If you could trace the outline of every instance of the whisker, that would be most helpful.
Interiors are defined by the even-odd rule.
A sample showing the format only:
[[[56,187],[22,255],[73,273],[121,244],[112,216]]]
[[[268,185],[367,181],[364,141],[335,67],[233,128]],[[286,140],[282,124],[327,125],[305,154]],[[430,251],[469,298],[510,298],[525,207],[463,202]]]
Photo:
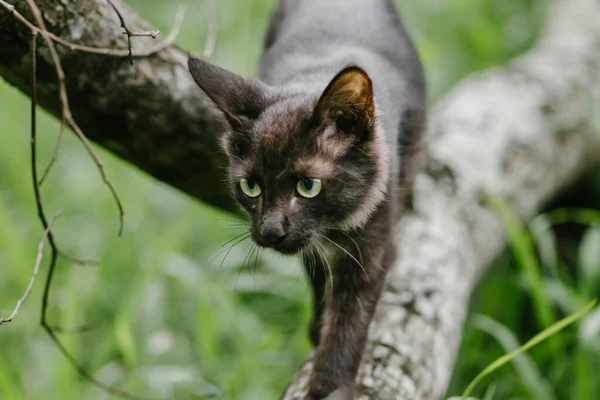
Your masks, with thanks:
[[[252,276],[252,272],[250,269],[250,263],[257,246],[253,243],[250,250],[242,263],[241,269],[243,269],[244,265],[246,265],[247,270],[250,275]]]
[[[252,242],[251,246],[243,260],[242,263],[241,267],[239,269],[238,274],[234,288],[236,288],[239,281],[240,276],[246,262],[246,260],[251,251],[253,251],[256,245],[253,243]]]
[[[325,274],[326,284],[327,286],[327,272],[329,272],[329,286],[330,286],[328,303],[326,304],[331,304],[332,302],[333,290],[333,275],[331,267],[328,259],[324,253],[322,251],[328,253],[327,249],[323,246],[323,244],[319,242],[314,242],[318,245],[322,247],[320,251],[318,247],[315,247],[318,249],[322,259],[325,261],[326,269]],[[325,296],[324,295],[322,301],[321,299],[321,304],[319,304],[319,308],[325,300]]]
[[[249,236],[250,232],[245,232],[241,234],[240,234],[224,243],[224,244],[220,246],[222,248],[228,244],[243,236],[247,234],[248,234]]]
[[[354,260],[361,268],[364,273],[367,280],[369,282],[369,278],[367,273],[365,269],[361,263],[349,252],[337,243],[332,240],[326,236],[324,234],[323,237],[324,238],[336,246],[344,252]]]
[[[317,261],[315,252],[314,251],[310,251],[310,254],[312,258],[312,262],[310,270],[310,274],[312,275],[313,279],[315,278],[316,274]]]
[[[251,276],[253,276],[254,289],[255,288],[256,290],[256,273],[258,258],[261,248],[257,246],[256,245],[256,249],[254,253],[254,262],[252,263],[252,257],[250,258],[248,267],[250,270],[250,265],[251,263],[253,264]]]
[[[257,268],[261,266],[262,265],[261,260],[263,249],[264,248],[259,247],[257,253],[255,257],[254,268],[254,274],[256,277],[257,269]]]
[[[247,233],[247,234],[232,245],[228,246],[227,248],[223,249],[216,255],[210,260],[211,262],[221,254],[229,249],[236,244],[250,237],[250,233]],[[234,238],[234,240],[244,235],[244,234],[237,236],[237,238]],[[231,242],[230,240],[229,242]],[[224,244],[223,246],[225,246]]]
[[[359,257],[361,264],[364,263],[363,256],[362,257],[362,252],[358,244],[354,238],[352,236],[348,235],[347,236],[354,244],[358,252]]]
[[[241,219],[223,218],[214,218],[211,220],[216,221],[222,221],[240,223],[244,223],[249,224],[248,222]]]
[[[232,224],[227,224],[228,227],[236,229],[248,229],[249,225],[245,225],[239,224],[240,225]]]
[[[249,233],[248,235],[240,239],[236,242],[231,245],[226,249],[224,249],[211,260],[211,262],[217,257],[221,254],[226,251],[226,253],[221,262],[219,266],[219,270],[221,268],[224,263],[225,260],[233,248],[238,244],[246,240],[250,237]]]
[[[311,277],[312,275],[314,278],[314,265],[312,260],[314,260],[314,254],[310,246],[301,250],[301,255],[306,271],[309,276],[309,278],[306,283],[305,290],[303,294],[303,298],[305,298],[314,281]]]

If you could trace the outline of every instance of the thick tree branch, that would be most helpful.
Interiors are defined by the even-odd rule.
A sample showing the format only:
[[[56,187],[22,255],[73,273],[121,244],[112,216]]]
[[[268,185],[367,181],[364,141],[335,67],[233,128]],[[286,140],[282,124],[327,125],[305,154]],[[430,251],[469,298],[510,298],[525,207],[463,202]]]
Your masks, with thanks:
[[[531,217],[546,201],[569,184],[596,161],[598,142],[587,113],[591,100],[600,95],[600,4],[595,0],[557,0],[546,31],[534,50],[503,68],[491,70],[465,80],[436,107],[430,121],[427,168],[415,179],[414,210],[405,216],[397,228],[400,259],[390,272],[388,285],[371,328],[370,341],[358,379],[362,398],[399,399],[437,399],[443,396],[452,371],[470,293],[478,279],[507,243],[500,219],[484,202],[485,193],[505,198],[522,218]],[[192,81],[186,67],[186,54],[171,46],[157,54],[139,60],[132,69],[126,60],[59,49],[75,117],[91,138],[165,182],[207,202],[229,210],[234,208],[224,183],[224,157],[218,150],[218,136],[223,126],[221,117],[213,110]],[[51,0],[38,0],[50,31],[68,41],[99,47],[126,48],[126,38],[116,36],[113,12],[105,0],[80,0],[77,8],[67,9]],[[4,10],[0,10],[0,75],[27,93],[29,70],[28,45],[29,31]],[[59,117],[58,88],[47,49],[41,48],[42,58],[39,63],[40,104]],[[310,366],[309,360],[288,389],[285,399],[300,399]],[[149,31],[149,26],[137,19],[120,1],[114,0],[128,22]]]
[[[169,45],[164,50],[144,58],[138,58],[135,66],[129,65],[128,59],[71,51],[66,47],[57,47],[65,75],[73,115],[88,137],[158,178],[200,199],[224,209],[234,210],[234,203],[225,184],[224,157],[219,149],[218,137],[224,126],[222,117],[209,103],[193,81],[187,69],[187,53]],[[54,0],[38,0],[37,3],[43,13],[48,31],[67,41],[92,47],[118,49],[127,49],[127,39],[115,18],[114,10],[106,0],[79,0],[76,7],[67,7]],[[6,9],[0,8],[0,76],[26,93],[30,92],[29,72],[31,67],[28,44],[30,35],[29,29]],[[56,77],[47,47],[40,47],[40,58],[38,65],[39,104],[59,118],[61,114]],[[120,0],[112,0],[128,24],[150,31],[149,24],[141,20]],[[138,41],[134,43],[134,54],[160,45],[161,37],[153,41]],[[33,22],[25,2],[15,2],[16,10]]]
[[[414,211],[401,219],[397,230],[400,258],[390,272],[388,284],[371,327],[369,342],[357,380],[361,399],[431,400],[443,398],[452,372],[470,295],[479,278],[507,244],[501,220],[485,202],[485,195],[499,196],[507,200],[521,218],[530,218],[553,196],[570,184],[597,160],[599,131],[590,125],[590,106],[600,98],[600,3],[596,0],[556,0],[547,27],[536,48],[502,68],[493,69],[465,79],[432,111],[428,139],[428,159],[426,169],[417,177],[414,190]],[[302,399],[310,368],[310,359],[299,372],[284,396],[285,400]]]

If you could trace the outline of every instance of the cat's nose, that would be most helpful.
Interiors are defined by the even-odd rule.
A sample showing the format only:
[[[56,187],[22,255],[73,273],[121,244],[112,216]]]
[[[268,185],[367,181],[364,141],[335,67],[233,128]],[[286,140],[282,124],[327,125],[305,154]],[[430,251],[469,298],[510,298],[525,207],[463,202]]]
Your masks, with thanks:
[[[272,211],[265,213],[260,230],[261,236],[267,241],[271,244],[275,244],[281,241],[287,234],[287,230],[285,226],[285,217],[281,211]]]

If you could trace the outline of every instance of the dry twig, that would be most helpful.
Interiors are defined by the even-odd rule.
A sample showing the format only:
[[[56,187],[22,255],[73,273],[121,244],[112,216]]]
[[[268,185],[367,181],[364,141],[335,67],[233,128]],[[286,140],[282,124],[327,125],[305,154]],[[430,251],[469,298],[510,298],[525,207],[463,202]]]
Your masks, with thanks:
[[[99,262],[95,260],[88,260],[75,258],[71,256],[64,254],[62,251],[58,250],[58,256],[59,256],[66,261],[77,265],[84,266],[96,266],[100,263]]]
[[[44,227],[44,233],[38,246],[38,250],[33,272],[28,285],[24,293],[17,303],[16,307],[8,318],[0,318],[0,325],[7,322],[11,322],[18,313],[22,305],[30,293],[37,275],[43,256],[43,252],[46,240],[49,239],[52,250],[52,263],[55,263],[56,257],[56,249],[51,232],[51,228],[53,224],[62,212],[62,210],[57,213],[49,224],[47,223],[42,206],[37,181],[35,166],[36,153],[35,150],[36,146],[35,141],[36,124],[35,111],[37,101],[36,90],[36,80],[37,70],[36,66],[37,32],[32,30],[31,50],[32,56],[32,71],[33,87],[31,97],[32,101],[31,118],[31,126],[32,166],[35,197],[39,215]]]
[[[48,302],[57,259],[59,253],[46,218],[40,193],[37,174],[36,141],[36,109],[37,105],[36,62],[35,41],[32,41],[32,73],[33,77],[31,99],[31,157],[32,179],[38,215],[46,232],[51,249],[51,260],[42,298],[41,325],[64,356],[78,372],[84,378],[104,391],[125,398],[135,400],[148,400],[148,398],[135,395],[127,391],[107,385],[98,380],[83,367],[69,352],[56,335],[56,327],[48,324],[47,319]],[[42,33],[50,51],[59,80],[61,99],[65,120],[73,127],[79,129],[71,117],[66,94],[64,75],[61,64],[51,39]],[[46,32],[41,13],[34,0],[27,0],[39,26]],[[32,34],[36,36],[35,30]]]
[[[56,70],[59,87],[59,93],[63,117],[66,122],[76,134],[83,144],[88,153],[92,158],[98,169],[104,182],[108,187],[118,207],[120,221],[119,236],[122,232],[124,211],[120,200],[112,184],[109,180],[104,169],[104,165],[97,155],[91,144],[72,116],[69,104],[68,96],[66,88],[65,77],[61,62],[53,42],[47,33],[46,27],[39,9],[33,0],[26,0],[32,11],[35,19],[38,25],[41,29],[40,33],[43,37],[49,49],[52,60]],[[38,181],[36,180],[36,186]]]
[[[64,72],[54,44],[56,42],[73,50],[112,56],[129,56],[131,65],[133,56],[146,56],[170,46],[179,32],[183,18],[183,7],[178,8],[175,26],[168,38],[159,45],[140,52],[133,52],[131,48],[131,36],[149,36],[155,39],[160,31],[132,31],[127,27],[121,14],[111,0],[107,0],[117,14],[124,32],[128,37],[128,50],[116,50],[78,45],[64,40],[48,32],[39,9],[34,0],[27,0],[37,25],[33,24],[16,11],[13,5],[0,0],[0,5],[7,9],[21,22],[29,28],[32,34],[32,82],[31,105],[31,164],[35,198],[38,215],[45,231],[39,246],[38,255],[29,285],[9,318],[0,318],[0,324],[11,321],[18,313],[24,300],[28,297],[40,267],[45,241],[49,242],[51,249],[51,258],[42,296],[41,325],[64,356],[78,372],[81,376],[99,388],[114,395],[133,400],[147,400],[152,398],[136,395],[124,390],[110,386],[98,380],[81,365],[69,352],[58,338],[56,333],[80,333],[89,331],[101,325],[102,321],[71,328],[65,328],[48,324],[47,315],[51,287],[58,256],[74,263],[81,264],[95,264],[95,262],[78,260],[65,255],[58,249],[50,228],[60,213],[60,211],[49,224],[46,218],[40,193],[40,185],[44,182],[57,159],[65,123],[75,132],[98,168],[102,178],[114,197],[120,213],[120,223],[119,236],[122,232],[124,211],[116,191],[107,177],[102,163],[84,134],[72,116],[69,104]],[[37,175],[36,137],[37,79],[37,67],[36,40],[37,34],[41,34],[48,47],[57,76],[62,117],[61,128],[52,156],[44,170],[40,180]],[[207,58],[213,52],[216,39],[216,31],[213,0],[208,0],[210,9],[210,17],[209,32],[204,53]]]
[[[29,29],[38,33],[42,33],[42,31],[55,42],[73,51],[77,51],[108,56],[119,57],[123,57],[130,56],[130,49],[112,49],[108,48],[87,46],[67,41],[59,37],[48,31],[44,30],[33,24],[29,21],[15,9],[14,5],[10,4],[3,0],[0,0],[0,4],[15,16],[15,18],[25,25]],[[156,45],[143,50],[135,51],[131,49],[131,56],[136,57],[146,57],[172,46],[180,31],[184,15],[184,7],[180,6],[177,11],[173,28],[170,34],[162,41]]]
[[[208,31],[202,55],[203,58],[206,59],[210,58],[214,52],[215,47],[217,38],[217,32],[216,7],[215,0],[206,0],[206,5],[208,12]]]
[[[157,30],[153,31],[137,31],[135,32],[130,30],[127,26],[120,12],[116,6],[115,6],[111,0],[107,0],[116,13],[119,19],[121,26],[123,29],[123,34],[127,34],[128,46],[128,53],[131,65],[133,65],[133,61],[131,41],[131,36],[148,36],[154,39],[161,33]]]
[[[41,186],[47,177],[52,167],[57,159],[64,131],[64,127],[65,123],[64,116],[62,117],[61,123],[57,140],[54,147],[53,153],[43,172],[42,176],[39,180],[38,185]]]
[[[33,272],[28,285],[25,291],[21,297],[18,301],[13,311],[9,317],[5,318],[0,317],[0,326],[4,323],[11,322],[18,313],[22,305],[30,293],[37,275],[43,256],[43,252],[46,240],[54,223],[61,214],[63,210],[59,210],[45,230],[40,241],[38,246],[38,250]]]

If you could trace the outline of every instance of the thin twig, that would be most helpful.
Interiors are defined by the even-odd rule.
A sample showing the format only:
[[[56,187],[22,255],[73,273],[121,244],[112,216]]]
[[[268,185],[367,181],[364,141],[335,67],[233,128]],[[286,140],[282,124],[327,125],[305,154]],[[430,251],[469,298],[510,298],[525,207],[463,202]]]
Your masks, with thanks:
[[[38,247],[38,251],[34,268],[29,284],[23,295],[19,300],[11,315],[7,318],[0,318],[0,324],[12,321],[19,311],[23,303],[28,296],[31,290],[39,269],[43,256],[44,245],[47,239],[48,239],[52,248],[53,258],[55,260],[55,248],[51,232],[51,228],[53,224],[60,215],[62,211],[58,212],[49,225],[44,215],[39,194],[35,166],[35,137],[36,127],[35,108],[37,103],[36,84],[37,67],[36,66],[37,32],[32,31],[31,47],[32,59],[32,92],[31,97],[32,101],[31,114],[31,132],[32,160],[32,169],[33,173],[36,199],[36,203],[38,206],[38,211],[44,227],[44,233]]]
[[[87,260],[75,258],[71,256],[64,254],[62,251],[58,250],[58,256],[59,256],[63,259],[71,263],[76,264],[82,266],[96,266],[100,263],[99,262],[95,260]]]
[[[10,12],[22,23],[32,31],[39,33],[44,33],[54,41],[59,44],[66,47],[70,50],[115,57],[128,57],[130,53],[129,49],[114,49],[81,45],[63,39],[46,30],[40,28],[31,23],[16,10],[14,6],[2,0],[0,0],[0,4]],[[179,6],[175,17],[175,21],[171,33],[162,41],[156,45],[149,47],[145,50],[131,51],[131,56],[136,57],[146,57],[172,46],[180,31],[182,25],[184,14],[184,6]]]
[[[36,21],[42,30],[41,33],[49,49],[52,60],[54,64],[57,75],[59,86],[59,94],[63,113],[65,120],[81,141],[96,165],[104,182],[108,187],[115,201],[119,211],[119,218],[120,222],[119,235],[122,233],[124,212],[121,202],[112,184],[109,180],[104,169],[104,165],[97,155],[91,144],[83,132],[73,118],[71,113],[66,86],[64,73],[61,62],[53,42],[47,34],[47,30],[40,11],[33,0],[27,0]]]
[[[49,173],[52,167],[57,159],[64,131],[65,120],[64,113],[61,119],[61,123],[57,140],[55,144],[52,156],[45,168],[41,178],[38,183],[39,186],[43,186],[42,185]]]
[[[0,326],[4,323],[11,322],[18,313],[22,305],[28,296],[32,288],[40,267],[43,256],[43,252],[46,240],[54,223],[62,213],[62,210],[59,210],[45,230],[41,239],[38,246],[38,250],[36,260],[34,266],[33,272],[28,285],[25,291],[17,303],[17,304],[10,316],[8,318],[4,318],[0,317]]]
[[[53,152],[52,156],[45,168],[41,178],[39,180],[38,184],[40,188],[47,177],[52,167],[58,158],[58,154],[60,146],[64,131],[64,127],[65,121],[63,116],[60,127],[59,133]],[[81,260],[70,256],[65,254],[57,248],[58,255],[65,260],[74,264],[82,266],[95,266],[99,264],[98,261],[90,260]],[[36,35],[38,33],[34,31]]]
[[[131,39],[132,36],[149,36],[154,39],[161,33],[158,30],[154,31],[140,31],[134,32],[129,29],[126,24],[123,17],[118,9],[111,0],[107,0],[116,13],[119,19],[121,26],[124,30],[123,34],[127,34],[128,48],[128,52],[131,65],[134,65],[133,61]]]
[[[38,273],[43,256],[44,247],[47,239],[51,234],[50,231],[53,224],[63,211],[60,209],[49,224],[45,223],[45,216],[44,219],[44,232],[38,246],[38,250],[33,272],[26,290],[18,301],[16,306],[11,314],[8,318],[0,318],[0,325],[7,322],[11,322],[18,313],[22,305],[30,293]],[[32,72],[34,88],[32,94],[32,118],[31,125],[32,133],[31,140],[32,148],[35,148],[35,113],[36,95],[35,91],[37,70],[36,66],[37,32],[32,32],[31,44],[32,60]],[[36,200],[39,204],[39,192],[36,190]],[[34,151],[32,151],[32,157],[36,156],[35,155]],[[37,187],[37,180],[33,182]],[[31,163],[35,166],[35,162]]]
[[[120,224],[119,235],[122,231],[124,213],[120,200],[106,175],[102,164],[91,145],[73,118],[70,109],[67,92],[64,72],[59,58],[53,43],[53,39],[62,44],[69,43],[60,39],[48,32],[39,9],[34,0],[27,0],[38,26],[33,25],[18,13],[12,5],[0,0],[0,4],[6,8],[30,29],[32,33],[32,82],[31,105],[31,160],[32,176],[36,205],[39,217],[45,232],[38,251],[38,257],[30,283],[24,295],[19,301],[15,310],[8,319],[2,319],[1,322],[8,322],[17,314],[23,302],[30,292],[41,263],[41,257],[45,240],[49,242],[51,249],[51,257],[42,297],[41,325],[64,356],[78,372],[81,376],[99,388],[114,395],[133,400],[147,400],[152,398],[136,395],[124,390],[110,386],[98,380],[81,365],[57,337],[57,333],[78,333],[88,331],[94,328],[99,324],[89,324],[78,327],[67,329],[51,325],[47,322],[47,314],[51,288],[58,255],[73,262],[86,263],[91,262],[76,260],[64,255],[58,249],[51,231],[51,227],[56,217],[49,224],[46,218],[40,193],[40,185],[47,176],[58,155],[64,122],[73,129],[96,164],[105,183],[109,188],[117,204],[120,214]],[[63,121],[53,156],[44,171],[42,179],[38,180],[37,170],[36,139],[37,77],[36,37],[38,33],[42,35],[49,49],[57,76]],[[123,27],[127,31],[129,46],[127,53],[131,59],[132,55],[130,37],[144,35],[140,32],[131,32],[126,26],[118,10],[110,0],[108,0],[119,16]],[[183,14],[180,8],[177,19],[177,25],[181,24]],[[85,51],[80,45],[78,50]],[[173,40],[177,33],[173,33]],[[109,55],[117,55],[113,54],[103,53]]]
[[[85,369],[68,351],[56,335],[53,329],[57,328],[47,323],[47,316],[48,302],[57,259],[59,253],[50,229],[51,225],[47,223],[39,189],[37,173],[36,140],[36,118],[37,96],[37,79],[35,47],[32,50],[32,82],[31,105],[31,156],[32,178],[37,209],[40,220],[45,230],[51,249],[51,257],[48,274],[45,283],[42,299],[41,325],[47,333],[63,355],[72,365],[77,370],[80,375],[98,387],[107,392],[125,398],[135,400],[148,400],[148,398],[135,395],[124,390],[112,387],[98,380]],[[55,49],[51,40],[47,36],[43,36],[50,50],[59,79],[59,85],[64,86],[64,75]],[[27,0],[30,7],[39,25],[45,29],[41,13],[34,0]],[[70,115],[67,108],[65,115],[66,119],[68,123]],[[37,33],[34,31],[31,33],[35,36]],[[61,92],[61,101],[64,95]],[[31,43],[35,45],[35,40]]]
[[[215,47],[217,38],[217,28],[216,7],[215,0],[206,0],[206,6],[208,10],[208,31],[203,53],[202,56],[205,60],[206,59],[210,58],[214,52]]]
[[[99,388],[114,395],[133,400],[149,400],[153,398],[136,395],[125,390],[108,385],[98,380],[91,374],[72,356],[64,345],[58,338],[55,331],[56,327],[50,325],[47,321],[48,302],[57,259],[59,252],[54,240],[50,227],[45,216],[38,183],[36,155],[36,109],[37,105],[36,58],[34,50],[32,50],[32,71],[33,75],[31,99],[31,155],[32,179],[38,215],[43,226],[47,232],[47,238],[51,248],[51,257],[48,274],[45,283],[42,299],[41,325],[50,337],[62,354],[78,372],[81,376]],[[64,109],[65,120],[70,124],[77,126],[71,117],[67,102],[64,75],[61,64],[51,39],[42,32],[53,59],[61,88],[61,99]],[[45,30],[44,24],[41,13],[34,0],[27,0],[37,22]],[[38,31],[31,31],[34,35]]]

